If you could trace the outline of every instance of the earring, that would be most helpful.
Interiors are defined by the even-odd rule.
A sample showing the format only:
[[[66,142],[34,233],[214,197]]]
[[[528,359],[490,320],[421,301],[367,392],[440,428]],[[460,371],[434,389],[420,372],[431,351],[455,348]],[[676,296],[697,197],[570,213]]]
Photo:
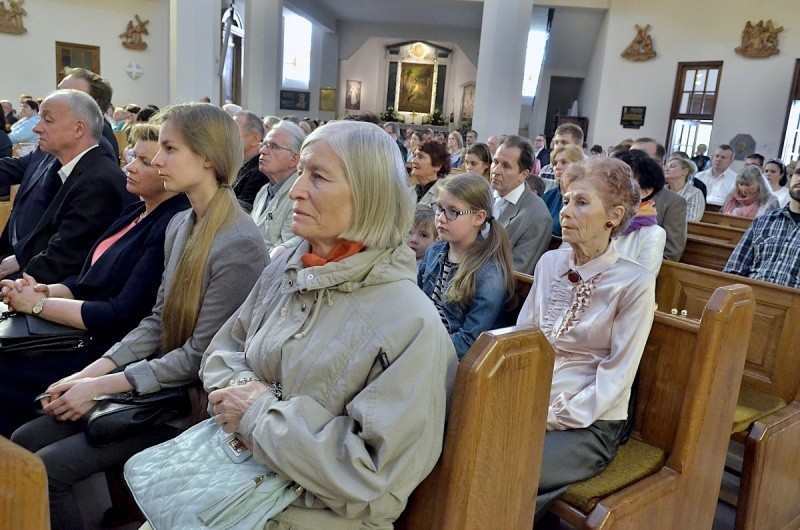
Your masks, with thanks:
[[[614,225],[613,221],[609,220],[608,219],[605,223],[605,227],[609,229],[613,228],[614,226]]]

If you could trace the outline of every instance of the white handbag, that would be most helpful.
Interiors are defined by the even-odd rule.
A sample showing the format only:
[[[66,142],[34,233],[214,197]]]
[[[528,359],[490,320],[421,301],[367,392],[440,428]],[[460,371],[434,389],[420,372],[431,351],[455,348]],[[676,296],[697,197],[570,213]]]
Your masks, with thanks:
[[[131,457],[125,465],[124,476],[135,500],[154,530],[210,528],[222,530],[235,527],[239,529],[262,529],[268,520],[281,512],[302,494],[303,488],[293,482],[272,472],[264,465],[252,459],[239,463],[234,462],[222,448],[228,435],[211,419],[207,419],[173,439],[145,450]]]

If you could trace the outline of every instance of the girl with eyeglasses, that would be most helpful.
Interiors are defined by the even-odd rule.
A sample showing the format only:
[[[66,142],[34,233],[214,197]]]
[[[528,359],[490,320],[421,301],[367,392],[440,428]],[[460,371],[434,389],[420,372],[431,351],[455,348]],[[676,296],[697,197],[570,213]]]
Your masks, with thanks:
[[[468,173],[443,180],[437,199],[432,205],[440,240],[429,247],[418,266],[418,284],[438,309],[440,316],[452,339],[459,359],[464,357],[472,344],[483,331],[493,329],[513,291],[512,252],[505,230],[491,215],[491,191],[485,178],[474,173]]]

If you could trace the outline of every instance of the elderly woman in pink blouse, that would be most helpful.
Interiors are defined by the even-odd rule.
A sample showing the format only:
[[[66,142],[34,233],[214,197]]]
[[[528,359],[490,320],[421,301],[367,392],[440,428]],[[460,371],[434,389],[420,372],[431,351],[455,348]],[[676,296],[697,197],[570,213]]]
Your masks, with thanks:
[[[628,165],[614,158],[593,158],[571,166],[562,177],[564,204],[560,214],[563,240],[570,246],[546,253],[536,266],[534,285],[520,312],[518,323],[540,327],[555,350],[555,363],[550,398],[536,516],[541,517],[551,503],[564,493],[568,485],[597,475],[612,459],[627,433],[628,411],[631,389],[652,323],[655,304],[655,278],[651,272],[617,252],[610,239],[624,229],[637,211],[639,190]]]

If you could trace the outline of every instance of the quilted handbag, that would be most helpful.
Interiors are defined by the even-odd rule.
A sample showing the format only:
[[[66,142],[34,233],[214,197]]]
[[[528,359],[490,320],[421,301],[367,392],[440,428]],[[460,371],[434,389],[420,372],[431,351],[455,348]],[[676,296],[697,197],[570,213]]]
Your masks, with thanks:
[[[125,465],[124,476],[136,502],[154,530],[211,528],[221,530],[232,528],[241,529],[262,529],[268,520],[280,513],[302,494],[303,488],[293,482],[270,471],[266,466],[251,459],[236,464],[222,449],[228,435],[211,419],[207,419],[173,439],[145,450],[131,457]]]
[[[87,440],[93,447],[102,447],[126,438],[149,427],[163,425],[175,419],[187,416],[191,411],[191,401],[186,387],[166,388],[150,394],[138,394],[134,392],[128,392],[104,396],[88,415],[85,430]]]

